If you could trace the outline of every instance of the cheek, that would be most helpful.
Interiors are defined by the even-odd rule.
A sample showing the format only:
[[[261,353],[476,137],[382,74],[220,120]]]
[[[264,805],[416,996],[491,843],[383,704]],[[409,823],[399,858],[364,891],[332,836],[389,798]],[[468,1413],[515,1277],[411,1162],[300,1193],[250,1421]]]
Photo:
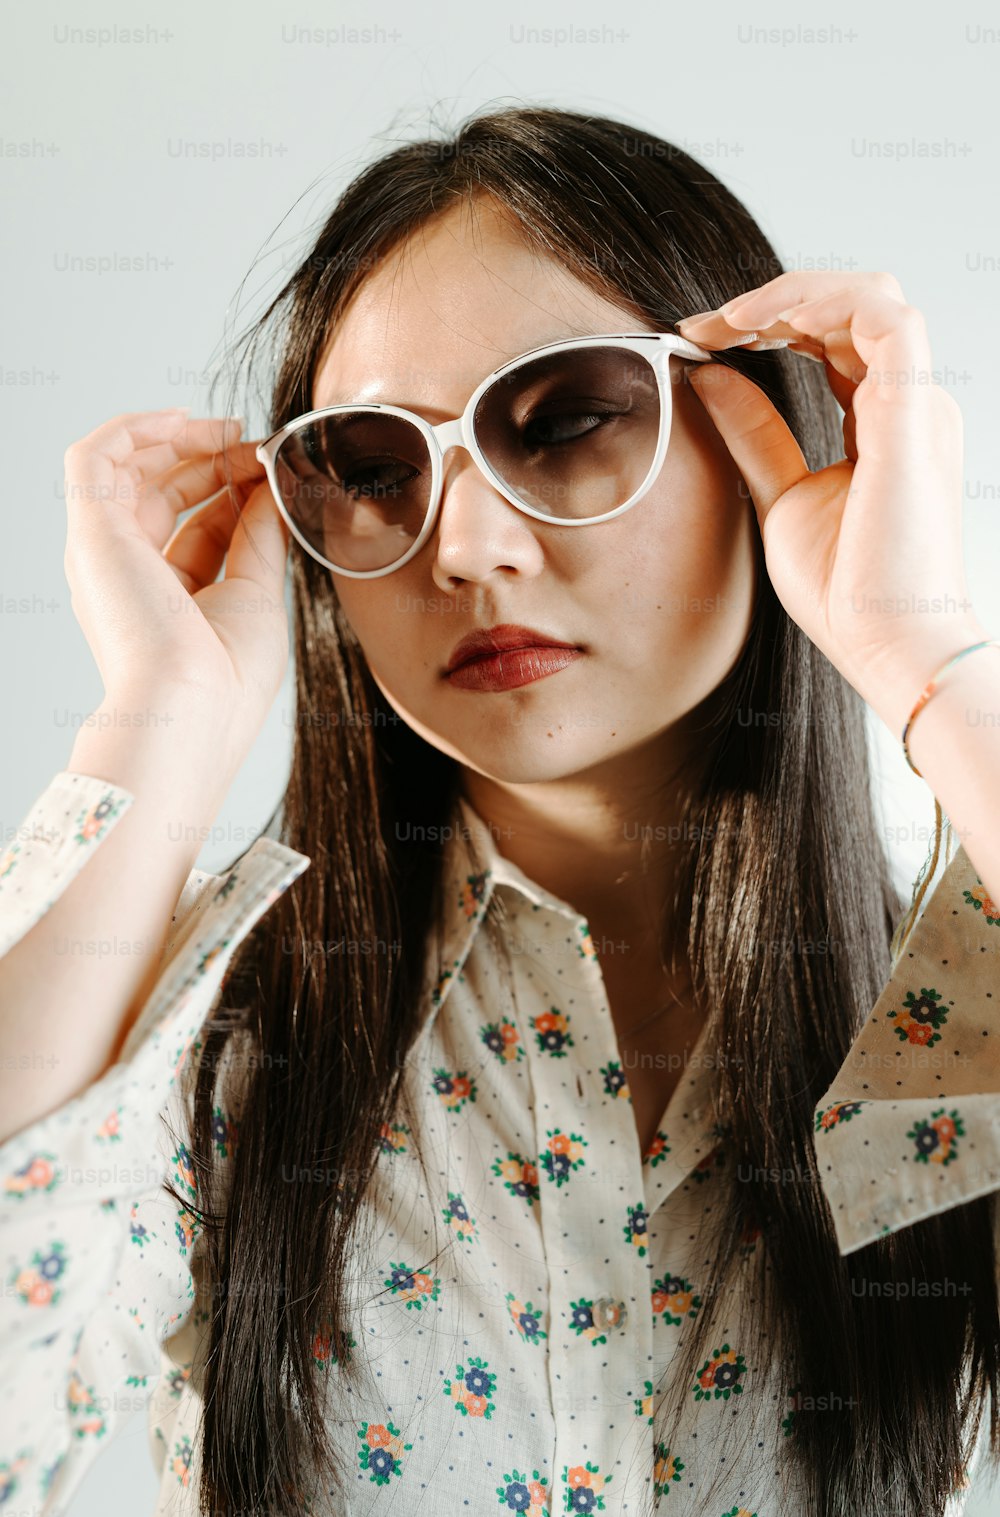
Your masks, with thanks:
[[[458,762],[468,761],[463,745],[450,742],[437,716],[433,679],[428,681],[428,671],[435,661],[429,648],[428,619],[445,600],[432,584],[428,589],[407,580],[402,573],[380,581],[363,582],[349,581],[337,587],[341,607],[360,645],[370,673],[388,706],[418,735]]]
[[[687,612],[698,621],[708,615],[717,618],[723,640],[730,636],[732,627],[746,628],[754,595],[759,534],[755,511],[737,467],[710,417],[686,383],[677,387],[671,448],[674,533],[660,534],[658,544],[663,565],[680,599],[679,613]]]
[[[393,650],[399,651],[407,646],[407,640],[397,634],[400,617],[395,603],[399,592],[391,582],[391,578],[366,582],[334,577],[334,588],[341,608],[358,640],[365,658],[373,672],[384,667],[391,668]]]
[[[393,575],[373,581],[341,580],[335,584],[340,605],[359,643],[371,673],[382,689],[387,684],[395,700],[421,685],[426,669],[437,664],[441,651],[441,638],[446,634],[449,622],[446,609],[454,615],[455,607],[429,579],[426,583],[407,567]],[[458,609],[464,608],[465,602],[460,600]]]
[[[620,658],[632,668],[646,660],[690,655],[696,645],[711,659],[716,651],[724,658],[741,645],[748,629],[754,594],[757,526],[754,511],[732,459],[700,434],[682,430],[672,439],[669,464],[649,495],[611,527],[599,568],[605,619],[614,629]]]

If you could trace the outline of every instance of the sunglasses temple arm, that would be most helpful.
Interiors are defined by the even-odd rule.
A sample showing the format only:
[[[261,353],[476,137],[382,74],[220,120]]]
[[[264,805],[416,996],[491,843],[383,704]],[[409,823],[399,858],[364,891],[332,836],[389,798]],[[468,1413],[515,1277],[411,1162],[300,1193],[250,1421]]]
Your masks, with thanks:
[[[671,333],[672,339],[669,350],[680,357],[700,361],[706,361],[714,358],[715,354],[711,351],[701,347],[679,336],[673,337]]]

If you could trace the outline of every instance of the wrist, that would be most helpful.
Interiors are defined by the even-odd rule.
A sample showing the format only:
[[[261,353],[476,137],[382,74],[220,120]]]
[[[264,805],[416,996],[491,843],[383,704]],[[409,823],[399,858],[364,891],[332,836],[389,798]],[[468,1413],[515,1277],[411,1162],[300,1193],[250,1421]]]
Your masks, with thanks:
[[[1000,712],[1000,647],[994,641],[992,646],[975,649],[943,672],[928,699],[919,708],[908,725],[906,747],[912,767],[936,789],[944,773],[957,764],[960,770],[969,749],[980,742],[979,728],[995,728]],[[928,779],[928,767],[935,779]]]
[[[212,708],[199,694],[170,687],[152,691],[148,686],[141,691],[107,693],[98,706],[80,723],[66,770],[93,776],[129,791],[142,809],[209,823],[219,811],[240,764],[241,756],[229,753],[233,727],[224,710]]]
[[[868,690],[861,693],[899,741],[923,690],[948,661],[963,650],[994,635],[977,621],[969,621],[910,639],[881,669]],[[941,675],[941,689],[967,667],[963,660]],[[970,668],[979,656],[978,652],[969,656]],[[928,704],[939,697],[936,689]]]

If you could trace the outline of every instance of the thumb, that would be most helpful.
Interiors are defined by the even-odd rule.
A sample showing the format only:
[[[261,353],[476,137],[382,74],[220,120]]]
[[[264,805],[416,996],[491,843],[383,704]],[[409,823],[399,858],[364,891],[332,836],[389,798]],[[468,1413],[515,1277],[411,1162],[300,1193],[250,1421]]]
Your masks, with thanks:
[[[261,588],[267,598],[283,603],[285,571],[290,533],[275,504],[269,483],[264,479],[253,488],[242,510],[233,534],[225,565],[225,577],[250,581]]]
[[[726,444],[750,492],[761,526],[774,503],[790,488],[811,472],[791,430],[762,390],[739,371],[718,363],[691,366],[690,382]]]

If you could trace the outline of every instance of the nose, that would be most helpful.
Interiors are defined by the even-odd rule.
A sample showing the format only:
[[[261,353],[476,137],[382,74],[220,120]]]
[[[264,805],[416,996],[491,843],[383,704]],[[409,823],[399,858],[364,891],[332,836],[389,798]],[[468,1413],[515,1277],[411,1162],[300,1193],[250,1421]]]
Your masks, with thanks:
[[[439,433],[443,454],[442,496],[430,544],[433,554],[431,571],[437,588],[452,595],[463,583],[483,581],[497,570],[532,575],[539,573],[545,560],[533,519],[516,509],[496,488],[462,442],[460,422],[454,421]]]

